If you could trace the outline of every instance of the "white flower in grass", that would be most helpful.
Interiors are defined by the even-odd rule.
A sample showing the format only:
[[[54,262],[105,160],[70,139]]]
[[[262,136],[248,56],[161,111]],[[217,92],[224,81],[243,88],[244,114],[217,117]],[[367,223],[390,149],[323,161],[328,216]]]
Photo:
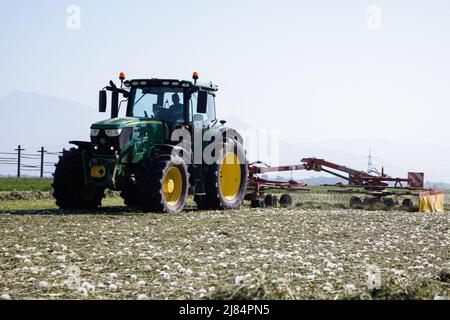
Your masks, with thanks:
[[[34,267],[30,267],[29,270],[31,273],[36,274],[39,272],[38,268]]]
[[[85,288],[86,288],[87,291],[95,291],[95,286],[86,281],[84,282],[83,282],[81,286]]]
[[[43,288],[47,288],[49,287],[49,283],[46,281],[40,281],[38,285],[39,285],[39,287]]]
[[[186,269],[184,273],[185,273],[185,275],[189,277],[189,275],[190,277],[193,273],[191,269]]]
[[[83,296],[87,296],[88,295],[88,291],[87,288],[83,287],[79,287],[76,292],[78,294]]]
[[[133,274],[131,275],[130,276],[131,281],[132,280],[136,280],[137,278],[137,276]]]
[[[61,256],[57,256],[56,259],[57,260],[63,262],[67,261],[66,260],[66,256],[64,255],[59,255]]]
[[[170,279],[170,274],[166,272],[162,271],[161,270],[160,274],[163,279],[168,280]]]
[[[5,293],[6,294],[2,294],[0,297],[0,299],[5,300],[11,300],[11,299],[10,295]]]
[[[356,289],[355,285],[351,284],[346,284],[344,287],[344,292],[347,294],[352,294]]]
[[[137,285],[140,286],[145,286],[146,282],[142,280],[141,280],[137,282]]]
[[[314,280],[316,277],[316,275],[312,274],[308,275],[306,277],[307,280]]]
[[[244,276],[236,276],[235,279],[235,285],[239,285],[245,281],[246,277]]]
[[[109,279],[112,280],[116,278],[117,278],[117,274],[115,273],[110,273],[109,275]]]
[[[115,284],[110,284],[108,288],[109,291],[114,292],[118,290],[118,286]]]
[[[217,289],[213,286],[208,288],[208,292],[211,294],[215,292],[216,290]]]
[[[137,300],[148,300],[148,296],[145,294],[140,294],[137,296]]]

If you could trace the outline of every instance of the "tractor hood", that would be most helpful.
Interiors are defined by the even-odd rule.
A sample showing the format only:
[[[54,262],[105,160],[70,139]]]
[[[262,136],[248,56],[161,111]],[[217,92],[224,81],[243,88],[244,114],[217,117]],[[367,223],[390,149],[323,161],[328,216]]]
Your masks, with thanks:
[[[154,124],[162,124],[162,121],[158,120],[146,120],[138,118],[132,117],[126,117],[122,118],[116,118],[104,120],[92,124],[91,129],[118,129],[126,127],[132,127],[137,125]]]

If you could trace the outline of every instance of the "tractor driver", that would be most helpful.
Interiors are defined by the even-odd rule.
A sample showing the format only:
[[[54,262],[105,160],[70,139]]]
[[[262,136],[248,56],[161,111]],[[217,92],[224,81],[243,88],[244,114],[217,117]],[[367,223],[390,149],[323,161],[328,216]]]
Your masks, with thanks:
[[[184,107],[182,103],[180,103],[180,98],[178,94],[176,93],[175,92],[172,96],[172,101],[173,103],[169,108],[170,111],[173,112],[177,120],[181,120],[183,119],[184,111]]]

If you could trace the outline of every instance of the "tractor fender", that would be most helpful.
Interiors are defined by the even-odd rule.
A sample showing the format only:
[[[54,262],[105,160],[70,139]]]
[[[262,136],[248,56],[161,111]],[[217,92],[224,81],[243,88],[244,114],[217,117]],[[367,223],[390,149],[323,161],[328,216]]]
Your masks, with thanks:
[[[69,145],[70,144],[76,145],[80,150],[85,150],[89,151],[91,147],[91,142],[83,141],[69,141]]]

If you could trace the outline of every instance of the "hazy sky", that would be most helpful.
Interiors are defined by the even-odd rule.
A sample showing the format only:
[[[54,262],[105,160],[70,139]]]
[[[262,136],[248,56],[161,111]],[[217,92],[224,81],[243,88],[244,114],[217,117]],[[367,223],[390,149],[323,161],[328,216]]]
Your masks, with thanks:
[[[219,85],[218,112],[222,119],[234,115],[255,126],[280,129],[280,137],[292,142],[309,142],[328,139],[377,138],[450,146],[448,130],[450,98],[450,0],[418,1],[364,1],[148,1],[49,1],[0,1],[1,72],[0,97],[13,89],[49,94],[92,106],[96,106],[98,90],[122,70],[130,77],[153,77],[190,78],[192,71],[200,71],[201,80],[211,80]],[[77,5],[81,11],[80,29],[69,29],[67,7]]]

